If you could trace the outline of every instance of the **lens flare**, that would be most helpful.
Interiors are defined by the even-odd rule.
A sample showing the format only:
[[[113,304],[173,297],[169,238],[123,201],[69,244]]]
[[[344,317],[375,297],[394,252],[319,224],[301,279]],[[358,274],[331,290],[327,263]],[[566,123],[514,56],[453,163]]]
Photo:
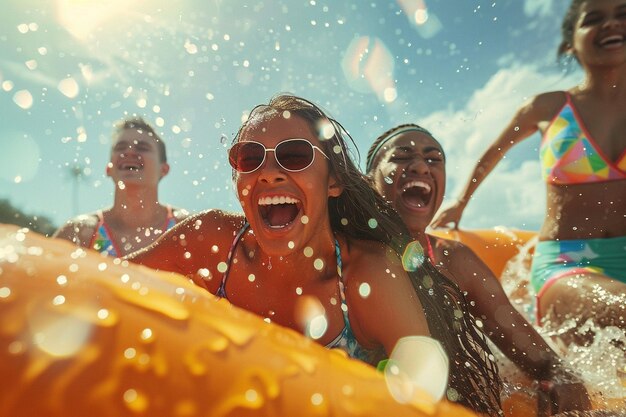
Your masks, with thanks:
[[[365,93],[374,92],[380,101],[391,102],[397,97],[394,76],[394,67],[395,65],[393,57],[389,50],[380,39],[365,36],[354,39],[348,47],[342,62],[342,68],[346,79],[350,87],[359,92]]]

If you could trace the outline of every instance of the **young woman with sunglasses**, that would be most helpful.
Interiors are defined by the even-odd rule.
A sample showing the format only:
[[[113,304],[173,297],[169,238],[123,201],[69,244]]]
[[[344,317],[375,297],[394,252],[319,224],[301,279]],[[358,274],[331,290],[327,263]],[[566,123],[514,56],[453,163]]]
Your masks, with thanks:
[[[266,104],[256,107],[240,129],[229,152],[236,189],[245,214],[232,214],[211,210],[193,216],[167,233],[153,245],[131,256],[131,260],[154,268],[182,273],[209,291],[271,321],[305,333],[323,345],[342,349],[351,356],[374,365],[391,354],[397,342],[415,336],[427,344],[429,335],[441,343],[450,363],[448,398],[490,415],[500,415],[499,395],[500,381],[483,336],[468,313],[465,301],[457,286],[430,266],[419,251],[402,260],[409,234],[400,218],[369,184],[349,157],[343,127],[310,102],[294,96],[279,95]]]

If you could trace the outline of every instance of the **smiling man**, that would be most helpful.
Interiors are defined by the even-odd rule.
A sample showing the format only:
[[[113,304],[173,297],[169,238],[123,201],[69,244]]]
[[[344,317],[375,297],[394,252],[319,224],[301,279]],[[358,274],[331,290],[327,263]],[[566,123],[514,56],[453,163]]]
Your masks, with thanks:
[[[188,211],[161,204],[158,198],[158,187],[161,179],[168,174],[170,167],[167,162],[165,144],[150,125],[140,118],[124,119],[118,123],[113,137],[110,161],[107,165],[106,174],[113,180],[115,187],[114,202],[111,208],[98,210],[96,213],[84,214],[70,220],[55,233],[54,237],[70,240],[80,246],[94,249],[112,256],[121,257],[148,245],[175,224],[188,216]]]

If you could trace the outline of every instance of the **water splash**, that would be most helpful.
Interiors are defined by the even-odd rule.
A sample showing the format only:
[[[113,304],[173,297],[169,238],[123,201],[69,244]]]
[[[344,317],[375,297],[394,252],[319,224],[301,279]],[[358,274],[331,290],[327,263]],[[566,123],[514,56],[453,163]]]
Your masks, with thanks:
[[[535,238],[520,247],[520,253],[508,262],[501,278],[502,285],[513,306],[529,321],[546,341],[562,358],[566,366],[577,373],[583,380],[592,398],[595,408],[615,409],[616,405],[623,407],[626,396],[626,335],[623,330],[612,326],[601,328],[589,320],[581,326],[574,320],[565,321],[557,326],[547,320],[541,328],[536,324],[535,311],[536,294],[529,280],[533,249],[537,239]],[[530,380],[524,375],[494,347],[505,383],[504,398],[512,398],[522,393],[532,405],[537,399]],[[594,335],[584,347],[573,343],[567,347],[560,336],[574,332],[580,335]]]

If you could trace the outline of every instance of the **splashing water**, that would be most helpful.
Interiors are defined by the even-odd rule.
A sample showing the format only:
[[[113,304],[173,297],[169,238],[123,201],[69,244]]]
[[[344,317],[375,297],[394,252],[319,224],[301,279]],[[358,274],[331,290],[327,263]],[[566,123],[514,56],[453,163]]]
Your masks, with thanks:
[[[536,324],[535,309],[536,294],[529,281],[533,247],[536,243],[536,237],[520,247],[520,253],[508,262],[501,277],[501,282],[506,293],[514,307],[533,325],[538,332],[563,359],[565,364],[582,378],[594,403],[594,408],[611,409],[624,407],[624,398],[626,398],[626,335],[623,330],[613,326],[599,327],[591,319],[578,328],[577,334],[592,334],[593,338],[585,347],[574,344],[566,346],[559,336],[573,330],[576,326],[575,320],[568,320],[558,326],[546,321],[541,328]],[[535,393],[528,388],[529,383],[528,378],[524,375],[494,347],[505,384],[505,397],[510,396],[517,391],[534,397]]]

